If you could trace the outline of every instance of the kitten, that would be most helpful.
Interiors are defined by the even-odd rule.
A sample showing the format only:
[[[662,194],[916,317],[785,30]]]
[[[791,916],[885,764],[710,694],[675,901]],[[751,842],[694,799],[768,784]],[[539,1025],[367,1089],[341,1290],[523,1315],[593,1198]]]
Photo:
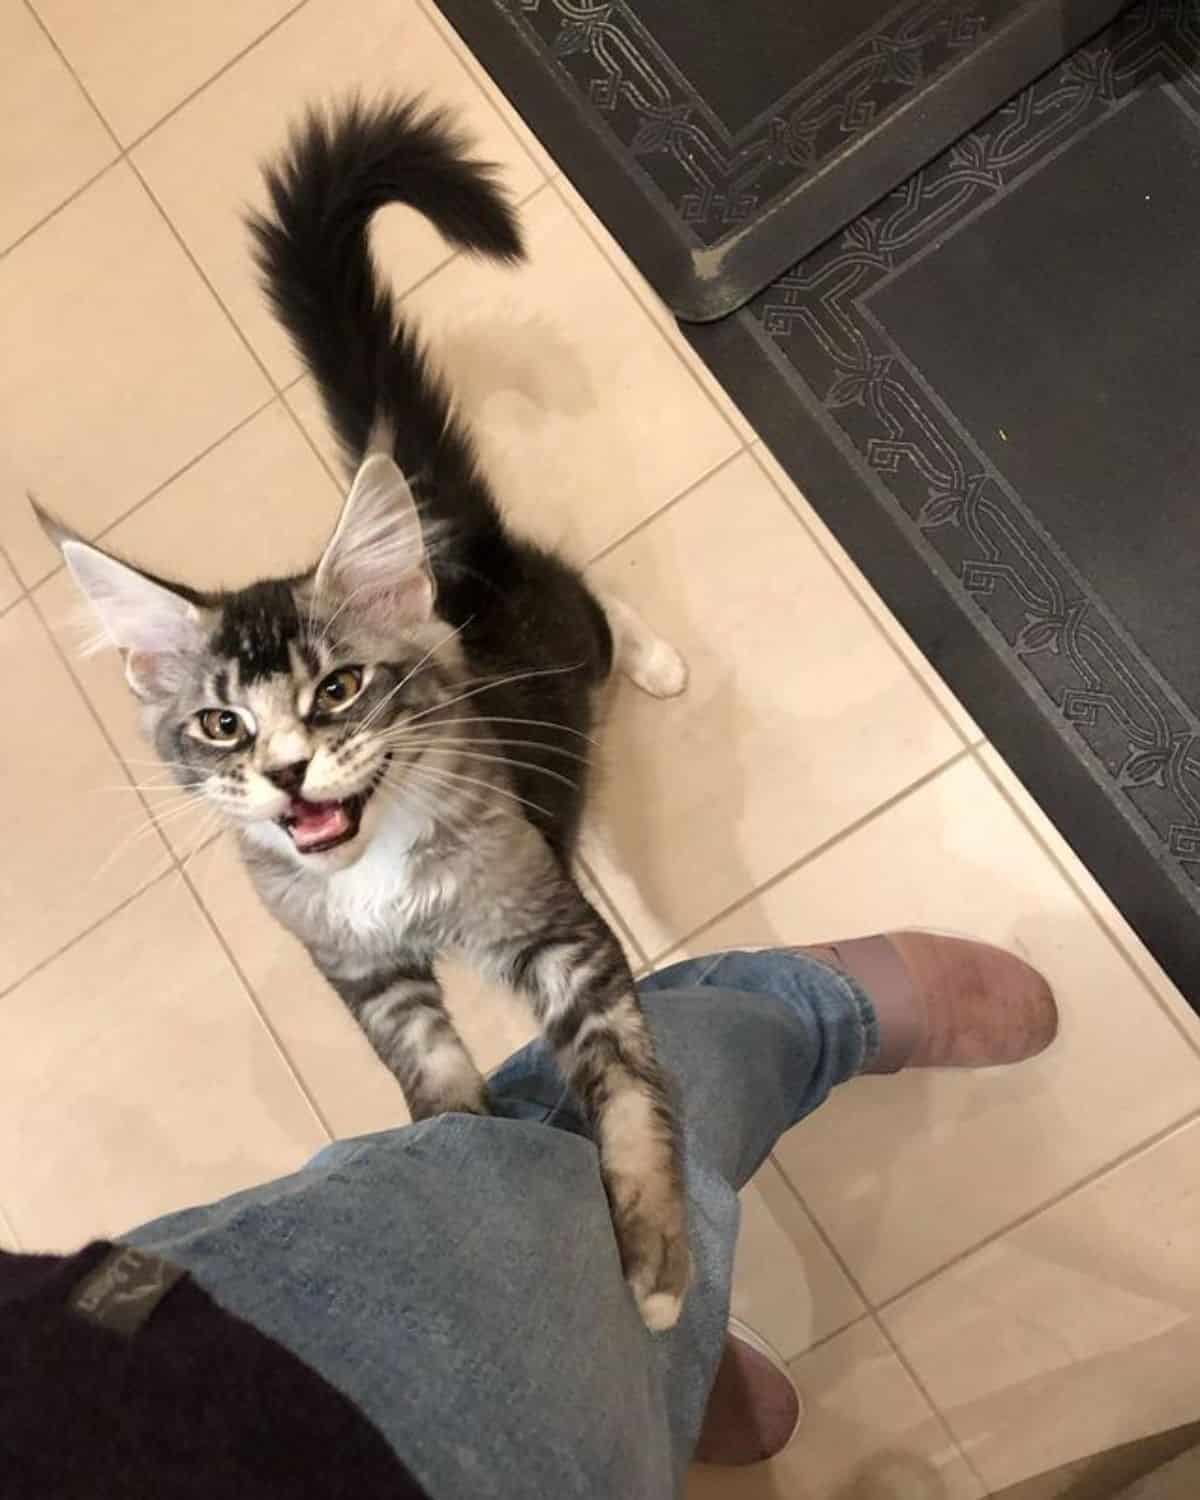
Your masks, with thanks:
[[[42,517],[124,661],[149,736],[166,764],[228,817],[260,898],[302,942],[400,1083],[415,1120],[445,1111],[488,1112],[487,1088],[446,1015],[434,963],[451,946],[526,995],[593,1128],[626,1276],[646,1325],[661,1330],[676,1323],[690,1272],[678,1147],[666,1090],[621,946],[573,881],[569,865],[587,778],[593,691],[616,664],[653,695],[682,691],[684,664],[624,603],[598,599],[568,564],[511,534],[481,472],[469,437],[372,263],[367,230],[374,211],[393,200],[421,210],[453,247],[515,263],[523,254],[516,220],[486,166],[472,160],[442,117],[390,101],[308,118],[266,176],[272,208],[249,221],[267,294],[319,388],[346,458],[358,467],[333,536],[312,571],[213,594],[136,569]]]

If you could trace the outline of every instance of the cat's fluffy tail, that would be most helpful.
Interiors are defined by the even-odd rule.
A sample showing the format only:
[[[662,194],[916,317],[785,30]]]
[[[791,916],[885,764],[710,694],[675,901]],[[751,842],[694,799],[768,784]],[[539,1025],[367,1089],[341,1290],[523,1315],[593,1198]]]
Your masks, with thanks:
[[[469,441],[452,418],[446,393],[428,367],[418,342],[401,321],[389,289],[378,278],[366,236],[371,215],[390,202],[404,203],[424,214],[452,246],[514,263],[524,255],[516,220],[488,165],[471,159],[465,142],[443,116],[408,102],[387,100],[370,106],[356,100],[329,116],[313,111],[295,131],[279,160],[263,169],[271,205],[270,212],[249,216],[258,264],[276,314],[317,381],[334,428],[351,462],[358,462],[381,423],[394,434],[395,458],[410,476],[434,464],[451,483],[475,477]]]

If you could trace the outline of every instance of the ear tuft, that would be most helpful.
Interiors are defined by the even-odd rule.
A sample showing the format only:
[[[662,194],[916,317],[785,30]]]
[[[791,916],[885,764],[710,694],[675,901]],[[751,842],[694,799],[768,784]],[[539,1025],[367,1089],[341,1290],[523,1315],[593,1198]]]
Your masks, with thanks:
[[[179,681],[181,662],[201,649],[204,635],[196,607],[182,595],[88,543],[69,536],[60,545],[69,571],[97,614],[108,642],[125,653],[127,677],[133,690],[143,698],[163,697]]]
[[[68,527],[40,504],[32,493],[27,491],[27,498],[38,522],[49,541],[57,548],[61,549],[66,541],[79,539]]]
[[[383,452],[373,452],[360,465],[333,536],[318,566],[315,585],[318,595],[329,593],[339,595],[352,612],[365,616],[379,629],[427,622],[433,611],[434,587],[418,511],[410,486],[394,460]]]

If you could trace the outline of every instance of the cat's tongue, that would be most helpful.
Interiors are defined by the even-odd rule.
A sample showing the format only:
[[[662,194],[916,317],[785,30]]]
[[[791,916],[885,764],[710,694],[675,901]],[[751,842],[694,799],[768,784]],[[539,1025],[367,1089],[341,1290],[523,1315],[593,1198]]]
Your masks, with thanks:
[[[288,825],[295,846],[302,851],[325,844],[344,835],[350,828],[350,814],[343,802],[309,802],[296,797],[292,802],[288,815]]]

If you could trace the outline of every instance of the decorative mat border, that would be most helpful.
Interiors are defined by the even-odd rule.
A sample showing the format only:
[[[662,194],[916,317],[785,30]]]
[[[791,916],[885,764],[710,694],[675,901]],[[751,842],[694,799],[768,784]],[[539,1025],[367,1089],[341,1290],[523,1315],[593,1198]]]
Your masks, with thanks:
[[[1166,854],[1195,901],[1200,894],[1200,720],[1145,658],[993,465],[951,417],[950,407],[916,377],[869,308],[870,295],[965,217],[983,211],[1081,135],[1121,110],[1146,87],[1169,78],[1175,101],[1200,112],[1200,8],[1186,0],[1143,0],[1093,43],[1079,50],[752,302],[749,310],[884,487],[922,548],[934,552],[953,573],[961,594],[993,623],[1064,729],[1087,749],[1106,780],[1110,794]]]
[[[770,105],[744,130],[732,134],[636,15],[628,0],[491,0],[542,57],[587,102],[619,144],[641,164],[698,242],[710,247],[742,226],[910,99],[914,91],[976,47],[1015,9],[1012,0],[907,0],[880,18],[878,25]]]

